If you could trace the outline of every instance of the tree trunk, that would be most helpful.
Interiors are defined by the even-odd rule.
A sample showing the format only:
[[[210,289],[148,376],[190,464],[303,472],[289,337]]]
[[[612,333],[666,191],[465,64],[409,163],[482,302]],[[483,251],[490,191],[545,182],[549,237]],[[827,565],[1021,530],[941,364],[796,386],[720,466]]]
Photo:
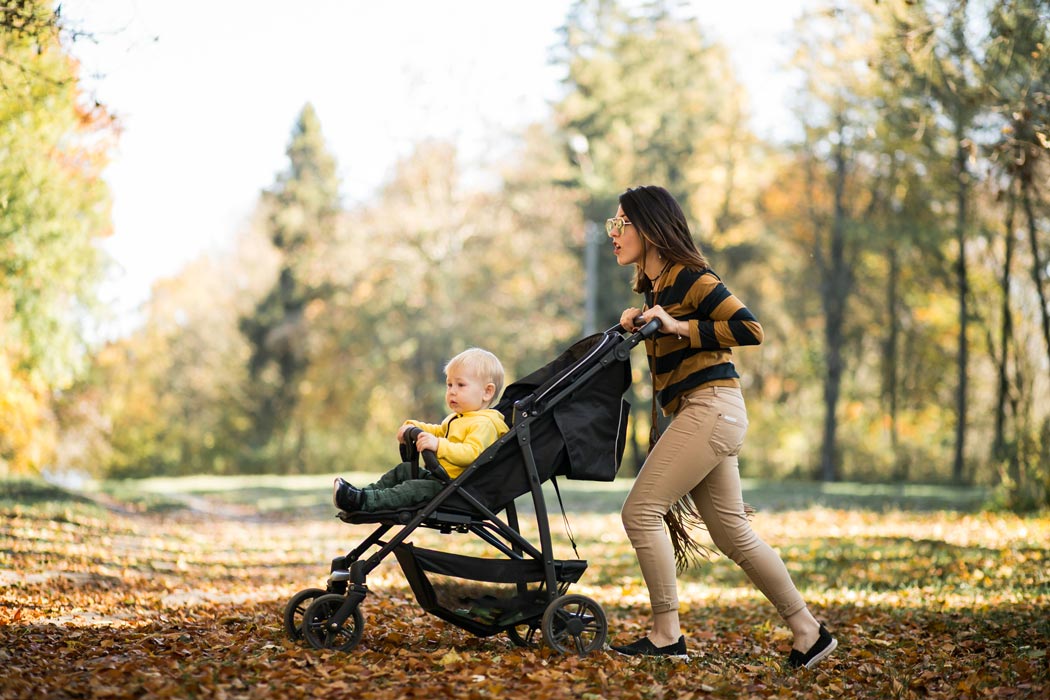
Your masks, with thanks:
[[[297,418],[295,422],[296,426],[295,430],[296,432],[294,452],[294,459],[291,465],[288,466],[289,473],[305,473],[309,471],[307,464],[306,451],[306,429],[303,418]]]
[[[959,312],[959,333],[957,367],[957,386],[956,403],[957,419],[955,435],[955,450],[952,471],[953,480],[957,483],[965,483],[965,447],[967,416],[968,360],[968,273],[966,258],[966,241],[968,190],[967,150],[965,145],[964,118],[958,113],[956,120],[956,140],[957,144],[956,165],[957,199],[956,237],[958,252],[956,269]]]
[[[1022,202],[1025,212],[1028,229],[1029,244],[1032,252],[1032,262],[1031,273],[1034,285],[1038,296],[1044,342],[1047,354],[1048,361],[1050,361],[1050,309],[1043,275],[1046,268],[1046,262],[1042,260],[1041,254],[1038,243],[1038,236],[1036,219],[1033,211],[1030,190],[1030,183],[1026,180],[1022,180]]]
[[[1014,218],[1016,203],[1011,188],[1005,225],[1006,234],[1003,269],[1001,279],[1001,295],[1000,344],[998,355],[996,359],[998,382],[995,419],[995,429],[992,450],[992,454],[997,461],[1005,458],[1006,448],[1005,430],[1006,416],[1006,404],[1009,391],[1009,376],[1008,367],[1012,334],[1012,313],[1010,303],[1011,270],[1014,251]]]
[[[886,410],[889,417],[888,427],[895,475],[898,480],[904,481],[908,480],[908,464],[899,455],[898,404],[898,350],[900,330],[898,308],[900,264],[898,252],[895,246],[891,245],[888,252],[889,266],[887,285],[887,320],[889,333],[884,346],[883,394],[887,404]]]
[[[840,395],[843,366],[844,327],[846,298],[849,292],[851,270],[847,267],[845,249],[845,215],[844,196],[846,176],[846,167],[844,121],[840,118],[838,123],[840,139],[834,155],[836,180],[834,190],[834,212],[830,235],[828,257],[824,273],[822,300],[825,318],[825,351],[826,373],[824,391],[825,414],[820,473],[822,480],[826,482],[838,481],[839,469],[837,443],[837,406]]]

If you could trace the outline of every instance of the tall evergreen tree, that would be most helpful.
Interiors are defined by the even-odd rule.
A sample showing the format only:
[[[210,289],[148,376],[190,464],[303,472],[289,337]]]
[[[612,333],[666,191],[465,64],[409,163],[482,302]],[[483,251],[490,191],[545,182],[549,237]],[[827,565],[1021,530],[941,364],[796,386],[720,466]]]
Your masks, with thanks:
[[[335,240],[341,207],[336,162],[326,147],[318,117],[312,105],[306,104],[300,113],[286,151],[289,161],[288,168],[278,176],[273,188],[263,193],[263,204],[267,209],[270,238],[281,259],[276,284],[256,306],[254,313],[242,320],[241,329],[252,347],[249,368],[254,399],[254,457],[263,460],[263,466],[288,471],[302,468],[306,437],[306,426],[295,416],[302,390],[300,383],[311,361],[311,310],[321,308],[332,290],[319,273],[326,253]]]
[[[725,51],[705,37],[701,24],[662,1],[639,5],[616,0],[576,0],[570,11],[555,58],[567,68],[566,95],[555,105],[555,119],[578,170],[574,185],[582,190],[584,218],[593,223],[591,236],[604,241],[603,221],[615,213],[618,195],[628,186],[658,184],[670,190],[683,205],[698,237],[707,239],[739,222],[740,174],[735,166],[753,142],[743,125],[742,89],[734,80]],[[600,290],[596,306],[597,326],[617,320],[620,312],[632,298],[629,282],[632,271],[619,269],[612,255],[597,255],[593,290]]]
[[[581,249],[586,282],[585,303],[591,332],[616,322],[622,309],[639,301],[631,290],[632,269],[619,267],[605,246],[604,220],[616,212],[618,195],[628,187],[655,184],[666,187],[680,202],[704,250],[710,253],[738,234],[743,209],[752,201],[746,192],[750,175],[738,166],[756,143],[746,127],[741,86],[735,81],[725,50],[705,36],[701,23],[670,2],[629,3],[622,0],[577,0],[570,10],[555,57],[567,70],[564,96],[555,106],[555,121],[577,173],[567,183],[582,193],[581,206],[586,225]],[[734,250],[718,251],[730,258]],[[747,289],[736,288],[747,299]]]

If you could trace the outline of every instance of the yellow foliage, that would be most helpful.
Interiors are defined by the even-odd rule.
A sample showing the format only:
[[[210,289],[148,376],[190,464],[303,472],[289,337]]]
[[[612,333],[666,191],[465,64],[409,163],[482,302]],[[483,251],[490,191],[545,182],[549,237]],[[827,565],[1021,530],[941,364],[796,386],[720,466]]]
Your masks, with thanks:
[[[42,381],[19,372],[6,354],[0,354],[0,476],[32,472],[40,468],[53,451],[55,442],[54,427],[48,405],[48,392]]]

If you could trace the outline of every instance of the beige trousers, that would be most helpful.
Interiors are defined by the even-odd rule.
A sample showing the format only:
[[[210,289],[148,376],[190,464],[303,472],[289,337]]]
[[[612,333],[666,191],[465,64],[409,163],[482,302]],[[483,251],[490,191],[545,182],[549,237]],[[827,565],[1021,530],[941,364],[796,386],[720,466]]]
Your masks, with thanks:
[[[653,614],[678,609],[675,561],[672,546],[662,519],[675,502],[687,493],[691,496],[715,545],[742,568],[750,579],[785,618],[806,607],[779,555],[753,532],[744,510],[737,458],[748,426],[746,409],[741,390],[730,387],[702,387],[684,396],[672,421],[646,460],[625,501],[621,515],[625,530],[635,550],[649,594]]]

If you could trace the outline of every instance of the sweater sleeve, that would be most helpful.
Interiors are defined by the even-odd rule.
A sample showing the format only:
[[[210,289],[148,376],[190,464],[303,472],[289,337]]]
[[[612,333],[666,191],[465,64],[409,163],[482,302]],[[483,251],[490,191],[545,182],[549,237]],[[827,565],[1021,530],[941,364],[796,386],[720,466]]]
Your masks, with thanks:
[[[686,304],[695,309],[683,317],[689,324],[690,347],[709,350],[761,344],[764,336],[761,325],[751,311],[736,297],[732,294],[715,275],[701,275],[686,295]]]
[[[445,429],[443,425],[439,424],[433,424],[412,420],[406,420],[405,424],[419,428],[425,432],[436,436],[440,438],[445,435]]]

